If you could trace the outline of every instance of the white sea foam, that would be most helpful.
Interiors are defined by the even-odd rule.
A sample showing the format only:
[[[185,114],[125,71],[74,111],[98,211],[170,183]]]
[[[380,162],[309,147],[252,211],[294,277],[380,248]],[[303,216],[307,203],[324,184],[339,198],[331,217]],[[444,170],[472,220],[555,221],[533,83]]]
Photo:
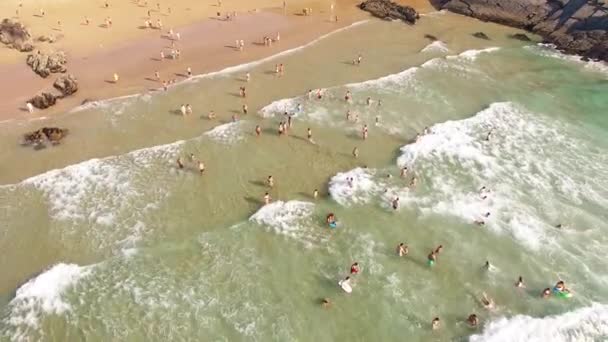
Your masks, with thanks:
[[[470,336],[470,342],[543,342],[547,341],[556,342],[583,342],[604,341],[608,336],[608,305],[594,304],[593,305],[558,315],[541,318],[520,315],[509,318],[500,318],[489,323],[484,329],[482,334]]]
[[[15,333],[15,339],[19,339],[23,338],[22,334],[26,333],[28,329],[32,329],[37,328],[43,315],[48,314],[62,314],[71,309],[71,307],[63,297],[66,291],[69,291],[80,280],[90,274],[92,266],[83,267],[73,264],[67,264],[61,263],[52,267],[29,281],[20,287],[16,292],[15,296],[9,304],[10,316],[8,319],[9,324],[19,328]]]
[[[469,50],[467,50],[459,54],[458,57],[470,60],[474,60],[476,59],[482,54],[495,52],[500,50],[500,48],[498,47],[491,47],[487,48],[477,50],[475,49]],[[448,56],[448,58],[457,58],[454,56]]]
[[[551,238],[553,216],[589,201],[603,207],[608,189],[605,151],[598,150],[594,152],[580,140],[574,139],[574,128],[538,114],[531,113],[513,103],[495,103],[469,119],[445,122],[431,127],[432,133],[422,136],[417,142],[403,147],[397,163],[400,167],[407,166],[418,175],[421,191],[409,192],[400,191],[401,203],[413,205],[424,213],[444,214],[457,216],[470,223],[483,219],[489,228],[500,233],[507,233],[530,248],[538,248]],[[484,185],[492,190],[484,201],[478,191]],[[596,176],[593,180],[580,173],[584,170]],[[484,140],[490,130],[494,131],[489,142]],[[485,212],[491,212],[490,218],[481,217]]]
[[[440,52],[448,52],[449,50],[446,43],[443,42],[439,40],[436,40],[426,46],[420,51],[421,53]]]
[[[364,204],[369,202],[375,194],[379,192],[381,188],[374,180],[375,170],[372,169],[356,168],[349,171],[339,173],[332,177],[329,183],[329,194],[336,202],[344,206],[356,204]],[[352,178],[352,182],[348,180]]]
[[[211,130],[204,133],[204,135],[217,142],[225,144],[233,144],[244,139],[244,135],[242,133],[242,127],[245,121],[237,121],[220,125],[215,127]]]
[[[294,200],[285,202],[283,201],[276,201],[264,206],[249,218],[250,221],[261,225],[278,234],[284,235],[304,243],[309,247],[320,241],[325,239],[325,234],[322,234],[320,225],[314,224],[312,215],[315,207],[313,203]]]

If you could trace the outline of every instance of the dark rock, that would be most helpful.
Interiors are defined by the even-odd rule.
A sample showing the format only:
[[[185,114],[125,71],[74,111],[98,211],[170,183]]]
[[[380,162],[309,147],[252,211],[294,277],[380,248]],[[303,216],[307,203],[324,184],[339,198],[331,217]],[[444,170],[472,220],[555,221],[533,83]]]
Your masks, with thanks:
[[[509,37],[512,39],[518,40],[526,42],[530,42],[532,40],[526,35],[521,33],[517,33],[517,34],[510,35]]]
[[[359,6],[359,8],[370,13],[379,18],[387,20],[401,20],[407,23],[414,24],[419,17],[419,14],[411,7],[398,4],[389,0],[365,0]]]
[[[608,61],[608,7],[605,1],[585,0],[444,0],[435,2],[439,8],[474,17],[484,21],[490,21],[524,29],[543,36],[544,40],[553,44],[566,53],[577,54],[593,59]]]
[[[61,92],[61,98],[74,94],[78,89],[78,85],[77,80],[72,74],[68,74],[60,77],[54,82],[53,87]]]
[[[29,102],[35,107],[39,109],[45,109],[56,104],[57,96],[51,93],[45,92],[43,92],[35,96],[28,101]]]
[[[490,39],[485,33],[481,32],[476,32],[471,35],[477,38],[486,40],[490,40]]]
[[[55,145],[61,143],[59,142],[69,134],[69,130],[55,127],[44,127],[36,131],[24,134],[23,140],[25,145],[33,145],[38,146],[42,145],[46,141],[47,141]]]
[[[33,44],[31,39],[31,35],[27,29],[24,25],[16,21],[12,21],[11,19],[4,19],[0,24],[0,42],[10,47],[22,52],[28,52],[33,50]]]
[[[38,51],[37,53],[28,55],[26,61],[27,65],[31,67],[33,71],[39,75],[44,78],[48,77],[52,73],[63,73],[67,71],[65,65],[67,61],[65,54],[61,51],[55,52],[48,54],[42,53]]]
[[[428,34],[425,34],[424,36],[425,38],[430,40],[431,41],[436,41],[439,39],[436,36]]]

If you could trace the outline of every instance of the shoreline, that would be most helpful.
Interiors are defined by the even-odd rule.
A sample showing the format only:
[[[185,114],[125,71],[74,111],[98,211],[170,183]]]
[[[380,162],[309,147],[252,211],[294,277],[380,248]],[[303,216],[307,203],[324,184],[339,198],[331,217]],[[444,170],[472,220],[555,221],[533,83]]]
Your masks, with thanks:
[[[157,56],[161,50],[168,50],[166,45],[172,40],[155,37],[146,37],[118,44],[108,51],[87,56],[68,56],[68,73],[75,75],[79,83],[79,90],[74,94],[58,101],[56,105],[43,110],[36,110],[30,114],[24,108],[28,99],[41,91],[52,89],[51,84],[59,74],[55,74],[46,79],[39,78],[25,63],[0,66],[0,73],[4,74],[8,83],[15,85],[0,95],[0,122],[38,119],[42,117],[70,111],[87,102],[104,100],[136,94],[162,90],[162,83],[154,79],[154,72],[159,71],[162,80],[173,80],[177,82],[189,79],[185,74],[188,67],[192,69],[193,77],[221,71],[233,67],[264,59],[303,46],[332,32],[341,29],[365,18],[366,14],[353,11],[338,22],[331,22],[324,16],[286,16],[270,9],[253,14],[247,13],[230,22],[207,19],[195,24],[173,29],[181,34],[180,46],[183,53],[181,58],[173,60],[167,58],[162,61]],[[274,37],[278,32],[281,36],[281,41],[269,46],[264,46],[261,42],[263,36]],[[241,38],[246,41],[244,51],[235,50],[233,37]],[[110,80],[114,72],[120,75],[120,81],[114,85]],[[200,36],[209,38],[201,41]],[[201,56],[210,57],[203,60]],[[93,74],[91,70],[98,71]]]

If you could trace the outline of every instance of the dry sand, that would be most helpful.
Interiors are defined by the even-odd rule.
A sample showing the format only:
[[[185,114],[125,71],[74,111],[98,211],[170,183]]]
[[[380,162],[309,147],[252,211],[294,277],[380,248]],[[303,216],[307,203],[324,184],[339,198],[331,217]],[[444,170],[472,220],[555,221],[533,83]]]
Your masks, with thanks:
[[[286,11],[281,0],[223,0],[221,6],[214,0],[188,0],[154,1],[134,0],[109,1],[106,9],[104,0],[24,0],[21,8],[18,0],[5,0],[0,3],[0,13],[12,13],[17,19],[15,11],[19,8],[19,19],[29,27],[34,37],[51,34],[58,39],[55,43],[37,43],[36,48],[43,51],[62,50],[68,54],[68,72],[78,77],[80,89],[75,95],[60,101],[53,107],[30,114],[24,110],[24,104],[32,96],[42,90],[51,89],[56,73],[44,80],[30,70],[24,62],[27,54],[4,48],[0,56],[0,73],[4,83],[12,86],[0,92],[0,121],[10,119],[24,119],[61,112],[77,106],[86,100],[95,100],[160,89],[163,84],[154,79],[154,72],[159,71],[162,80],[182,80],[189,66],[195,75],[261,58],[307,43],[319,36],[370,16],[356,8],[357,0],[286,0]],[[161,49],[168,57],[171,50],[171,40],[166,37],[170,28],[182,35],[173,48],[181,50],[181,57],[175,60],[168,58],[160,60]],[[427,0],[401,0],[400,3],[411,4],[423,12],[431,10]],[[279,32],[282,40],[270,48],[260,44],[263,36],[275,37]],[[153,25],[160,19],[163,25],[162,30],[143,28],[149,10]],[[217,11],[223,14],[236,11],[239,15],[232,21],[218,20]],[[245,41],[244,51],[238,51],[233,47],[237,38]],[[339,16],[339,23],[331,22],[331,2],[335,3],[335,14]],[[112,17],[112,28],[103,27],[105,17]],[[313,15],[302,16],[302,8],[313,8]],[[110,82],[115,72],[121,77],[117,84]],[[90,25],[84,25],[85,17],[90,19]],[[42,18],[40,9],[46,13]]]

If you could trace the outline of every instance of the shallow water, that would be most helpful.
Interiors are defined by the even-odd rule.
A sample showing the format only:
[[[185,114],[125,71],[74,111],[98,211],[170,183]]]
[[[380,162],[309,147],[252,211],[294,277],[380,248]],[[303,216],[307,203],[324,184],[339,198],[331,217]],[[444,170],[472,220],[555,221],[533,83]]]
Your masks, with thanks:
[[[600,341],[608,337],[606,207],[608,203],[607,76],[602,65],[585,63],[560,55],[547,46],[523,45],[506,37],[513,30],[443,13],[426,15],[417,26],[371,21],[331,35],[301,50],[230,72],[197,77],[164,93],[147,94],[89,105],[43,123],[70,128],[71,134],[62,145],[34,152],[16,145],[19,135],[42,122],[1,126],[2,187],[0,191],[0,248],[1,336],[8,340],[401,340],[443,340],[504,341]],[[576,295],[571,299],[539,299],[539,291],[563,278]],[[355,260],[363,272],[354,277],[354,292],[347,296],[337,285]],[[174,164],[178,155],[186,161],[191,152],[206,163],[205,175],[199,175],[193,162],[180,171]],[[287,136],[277,137],[277,126],[285,111],[294,114],[294,125]],[[426,255],[440,244],[445,247],[433,269],[427,266]],[[484,291],[496,301],[497,309],[489,313],[477,300]],[[480,315],[482,326],[473,331],[462,322],[471,312]],[[398,259],[394,250],[399,241],[409,244],[410,255]],[[185,118],[173,113],[183,103],[191,104],[195,113]],[[340,223],[336,230],[326,228],[325,215],[333,211]],[[325,88],[322,100],[308,99],[307,89]],[[279,78],[273,71],[276,63],[285,63],[287,73]],[[469,35],[484,30],[493,40],[484,42]],[[438,315],[443,328],[431,332],[430,321]],[[520,274],[528,287],[518,290],[512,285]],[[238,98],[238,86],[247,85],[248,99]],[[333,300],[330,310],[319,307],[324,296]],[[268,190],[274,201],[264,207],[262,197]],[[359,52],[365,58],[360,66],[350,64]],[[218,113],[218,121],[204,118],[210,109]],[[369,139],[360,137],[364,123],[369,126]],[[269,174],[276,180],[271,190],[264,183]],[[314,144],[307,141],[306,128],[312,128]],[[428,41],[424,34],[436,35],[442,43]],[[342,97],[350,90],[354,99],[347,104]],[[249,105],[249,115],[239,114],[243,103]],[[399,197],[399,210],[390,208],[393,198]],[[254,135],[256,124],[264,129],[261,138]],[[346,122],[347,109],[359,120]],[[399,174],[403,165],[410,170],[404,179]],[[413,176],[419,180],[415,187],[407,186]],[[482,267],[487,259],[493,265],[488,271]],[[312,198],[313,189],[319,189],[320,199]],[[250,70],[252,82],[241,79]],[[428,125],[430,133],[416,137]],[[357,146],[360,158],[350,155]],[[484,185],[491,191],[478,193]]]

